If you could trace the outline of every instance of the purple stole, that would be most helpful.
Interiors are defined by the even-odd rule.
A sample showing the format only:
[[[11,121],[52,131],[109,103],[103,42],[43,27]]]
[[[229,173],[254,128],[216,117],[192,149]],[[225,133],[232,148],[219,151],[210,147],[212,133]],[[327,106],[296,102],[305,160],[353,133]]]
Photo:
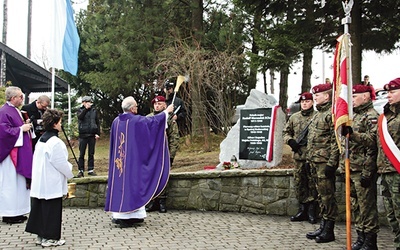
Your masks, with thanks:
[[[0,109],[0,162],[3,162],[6,157],[10,155],[12,156],[12,159],[16,168],[17,173],[27,178],[31,178],[32,168],[32,161],[33,157],[32,150],[32,143],[28,132],[23,132],[23,146],[15,148],[13,148],[19,136],[20,131],[20,127],[24,124],[23,120],[18,111],[15,107],[11,106],[6,103]]]
[[[124,113],[119,115],[112,123],[110,138],[109,172],[107,193],[105,207],[105,211],[124,213],[125,212],[132,212],[147,204],[153,198],[159,195],[166,186],[169,177],[170,165],[170,161],[166,133],[165,134],[166,115],[162,113],[152,117],[145,117],[128,113]]]

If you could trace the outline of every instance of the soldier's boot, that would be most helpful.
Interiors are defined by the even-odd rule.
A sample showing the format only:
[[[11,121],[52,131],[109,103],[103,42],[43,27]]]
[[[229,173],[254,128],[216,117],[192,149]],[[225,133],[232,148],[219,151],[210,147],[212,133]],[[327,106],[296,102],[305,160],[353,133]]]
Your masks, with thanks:
[[[322,218],[320,223],[320,227],[316,230],[314,232],[310,232],[306,234],[306,237],[309,239],[314,239],[321,234],[325,226],[326,221]]]
[[[334,228],[335,222],[336,221],[326,220],[324,229],[323,230],[320,235],[318,235],[315,239],[316,242],[319,243],[325,243],[330,242],[335,240],[334,232]]]
[[[376,250],[378,249],[377,244],[377,235],[378,234],[369,232],[370,233],[365,233],[365,239],[364,244],[363,244],[361,249],[359,250]]]
[[[293,221],[303,221],[307,220],[308,214],[307,207],[308,209],[308,204],[306,203],[300,203],[299,208],[299,209],[296,215],[292,216],[291,216],[290,220]]]
[[[146,212],[151,212],[159,210],[159,203],[157,197],[155,200],[151,200],[145,207]]]
[[[166,203],[166,198],[159,198],[159,212],[161,213],[165,213],[167,212]]]
[[[309,203],[308,212],[308,222],[312,224],[318,223],[317,222],[316,212],[317,206],[317,202],[314,201]]]
[[[358,234],[357,241],[351,245],[352,249],[351,247],[352,250],[357,250],[361,249],[362,245],[363,246],[365,238],[365,235],[363,231],[361,231],[357,230],[357,236]]]

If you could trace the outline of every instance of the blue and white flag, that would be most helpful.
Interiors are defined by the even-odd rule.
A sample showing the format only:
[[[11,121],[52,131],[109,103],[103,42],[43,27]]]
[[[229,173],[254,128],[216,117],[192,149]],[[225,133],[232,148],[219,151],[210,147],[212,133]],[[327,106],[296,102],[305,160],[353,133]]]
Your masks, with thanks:
[[[52,51],[49,53],[53,55],[49,59],[52,61],[51,66],[69,72],[73,75],[77,75],[78,65],[78,55],[80,40],[74,20],[73,11],[70,0],[54,0],[53,5],[54,3],[54,15],[53,22],[54,20],[53,38],[51,42],[52,46]]]

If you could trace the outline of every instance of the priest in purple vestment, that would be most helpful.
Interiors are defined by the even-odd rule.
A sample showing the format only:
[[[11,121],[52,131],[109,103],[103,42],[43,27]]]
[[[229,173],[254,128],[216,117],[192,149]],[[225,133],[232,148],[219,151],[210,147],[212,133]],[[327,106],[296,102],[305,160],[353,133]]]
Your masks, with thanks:
[[[2,221],[11,224],[24,222],[27,218],[25,214],[29,213],[30,209],[30,184],[32,169],[32,156],[33,158],[32,147],[31,132],[32,124],[24,122],[20,111],[18,108],[23,102],[24,97],[20,88],[16,87],[7,87],[5,93],[6,103],[0,109],[0,216],[2,216]]]
[[[121,106],[124,113],[119,115],[112,123],[110,138],[110,148],[109,167],[108,186],[105,207],[105,211],[113,212],[113,222],[118,224],[122,227],[127,227],[132,226],[136,223],[143,222],[146,216],[145,205],[160,194],[166,186],[169,177],[170,163],[167,138],[166,133],[168,113],[173,112],[173,104],[169,105],[165,111],[152,117],[146,117],[137,115],[137,104],[134,98],[130,96],[124,99]]]

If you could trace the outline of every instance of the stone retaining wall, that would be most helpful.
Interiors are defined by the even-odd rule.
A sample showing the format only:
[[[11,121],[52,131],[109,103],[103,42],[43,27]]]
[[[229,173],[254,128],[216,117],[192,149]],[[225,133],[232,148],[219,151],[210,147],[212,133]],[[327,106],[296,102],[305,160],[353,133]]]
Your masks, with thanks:
[[[221,211],[248,212],[258,214],[268,214],[289,216],[297,212],[298,204],[295,195],[294,184],[292,174],[292,169],[283,170],[281,169],[276,170],[267,169],[263,170],[236,170],[216,171],[218,170],[181,173],[173,173],[170,177],[169,183],[166,189],[168,195],[167,202],[167,208],[174,209],[212,211]],[[76,198],[64,200],[64,206],[87,207],[103,207],[105,200],[105,194],[107,183],[107,177],[102,176],[75,179],[72,181],[77,183]],[[342,176],[337,176],[336,189],[336,196],[339,208],[339,220],[345,220],[345,184]],[[378,209],[380,213],[380,220],[383,224],[387,224],[381,194],[381,188],[378,184]]]

